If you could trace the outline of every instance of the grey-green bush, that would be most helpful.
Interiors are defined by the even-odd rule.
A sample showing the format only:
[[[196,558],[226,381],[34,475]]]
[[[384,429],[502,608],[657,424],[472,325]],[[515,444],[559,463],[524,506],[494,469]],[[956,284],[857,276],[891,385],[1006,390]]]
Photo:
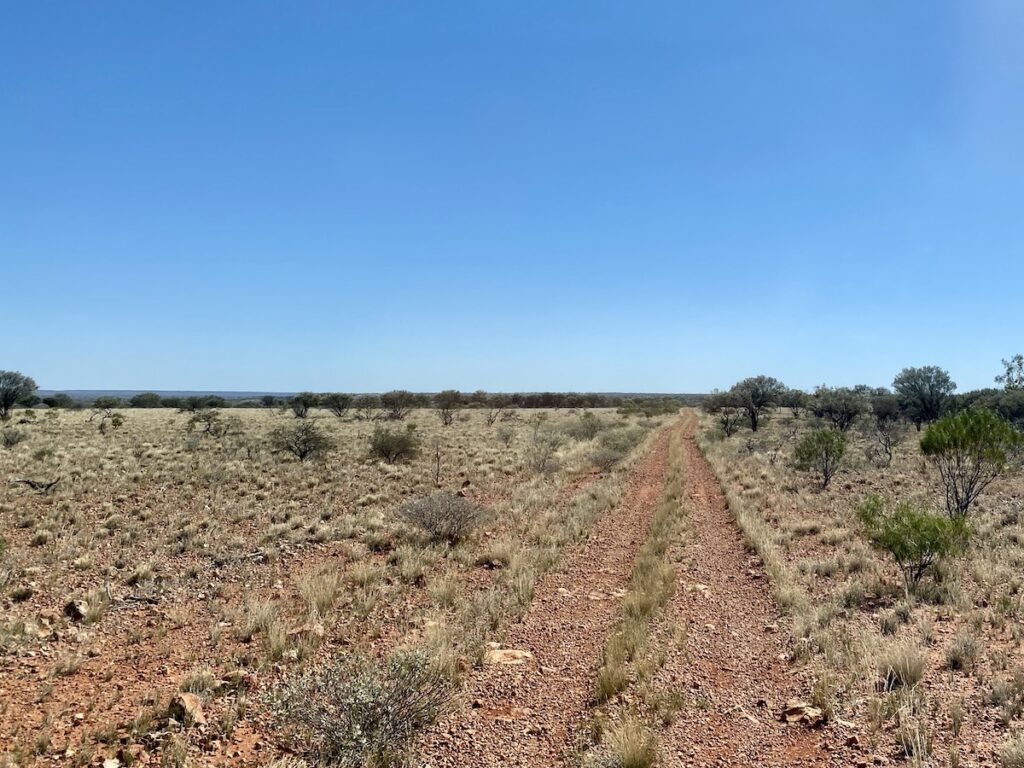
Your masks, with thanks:
[[[482,506],[468,499],[446,491],[438,491],[426,497],[408,502],[399,509],[400,516],[427,533],[432,540],[440,542],[457,543],[466,537],[486,518],[487,512]]]
[[[271,709],[279,725],[295,747],[319,763],[340,768],[357,768],[399,765],[406,759],[412,739],[422,728],[431,723],[448,703],[452,693],[450,685],[421,652],[399,652],[383,663],[359,656],[336,659],[283,683],[271,697]]]

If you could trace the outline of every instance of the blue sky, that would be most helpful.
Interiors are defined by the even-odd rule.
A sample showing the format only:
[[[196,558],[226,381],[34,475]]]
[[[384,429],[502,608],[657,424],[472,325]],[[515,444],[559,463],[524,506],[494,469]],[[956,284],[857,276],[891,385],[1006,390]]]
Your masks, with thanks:
[[[1024,349],[1024,45],[1024,6],[1015,2],[574,2],[458,3],[149,2],[7,3],[0,28],[0,256],[8,330],[0,338],[0,368],[20,369],[48,388],[343,390],[417,389],[703,391],[764,371],[792,385],[886,383],[904,365],[943,364],[964,389],[990,385],[1002,358]]]

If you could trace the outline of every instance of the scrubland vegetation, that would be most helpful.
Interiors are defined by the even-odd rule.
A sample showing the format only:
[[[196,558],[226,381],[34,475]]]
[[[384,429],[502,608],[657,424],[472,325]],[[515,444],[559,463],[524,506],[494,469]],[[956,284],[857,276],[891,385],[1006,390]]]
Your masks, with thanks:
[[[811,394],[796,392],[762,376],[706,400],[703,447],[718,475],[748,545],[764,561],[780,605],[792,619],[791,653],[825,717],[865,725],[872,747],[915,764],[975,765],[995,761],[1018,766],[1024,697],[1024,661],[1021,656],[1024,547],[1024,477],[1022,473],[1024,398],[1019,358],[1012,359],[998,381],[1005,387],[956,396],[952,379],[939,368],[908,369],[897,375],[891,391],[866,388],[820,388]]]
[[[183,402],[173,409],[146,397],[133,406],[99,400],[86,407],[12,408],[2,427],[0,521],[0,765],[86,765],[114,759],[121,764],[180,766],[220,761],[265,764],[288,753],[314,764],[356,765],[401,763],[414,732],[457,699],[459,687],[506,624],[529,608],[536,580],[557,564],[564,550],[584,540],[594,519],[617,504],[622,473],[653,429],[679,404],[651,401],[620,403],[618,408],[518,408],[511,398],[446,396],[427,409],[417,395],[391,393],[381,398],[303,394],[272,407],[217,408],[218,402]],[[33,404],[30,381],[13,401]]]
[[[626,472],[660,425],[673,423],[681,403],[661,398],[610,402],[602,396],[417,395],[400,389],[380,396],[308,393],[231,408],[205,397],[177,401],[142,394],[129,403],[98,399],[83,408],[57,397],[41,408],[31,378],[0,372],[0,467],[6,480],[0,500],[0,766],[102,763],[178,766],[219,762],[264,765],[398,766],[408,760],[419,733],[445,711],[466,706],[459,692],[512,625],[529,610],[539,583],[621,498]],[[762,375],[704,397],[699,444],[718,477],[747,548],[759,558],[787,627],[789,659],[820,719],[864,733],[864,751],[919,765],[1024,764],[1024,662],[1021,657],[1024,586],[1024,376],[1020,357],[1006,360],[999,388],[960,394],[940,367],[908,368],[895,376],[892,389],[824,386],[805,393]],[[589,732],[577,735],[578,757],[587,766],[651,766],[664,757],[658,740],[690,699],[665,680],[666,659],[686,656],[687,640],[672,622],[687,549],[691,503],[680,432],[661,438],[662,476],[630,571],[594,665]]]

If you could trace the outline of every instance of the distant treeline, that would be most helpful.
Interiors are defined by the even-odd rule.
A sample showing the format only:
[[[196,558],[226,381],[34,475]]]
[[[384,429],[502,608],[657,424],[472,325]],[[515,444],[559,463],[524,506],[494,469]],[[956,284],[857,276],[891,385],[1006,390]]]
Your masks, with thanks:
[[[450,390],[437,393],[416,393],[405,390],[395,390],[380,394],[318,393],[304,392],[291,396],[266,395],[256,398],[232,399],[217,395],[163,396],[154,392],[143,392],[128,398],[101,396],[90,399],[77,399],[65,393],[55,393],[44,397],[30,396],[20,404],[28,406],[42,404],[52,408],[165,408],[189,411],[217,408],[327,408],[337,413],[349,410],[385,410],[423,408],[615,408],[638,412],[663,413],[700,402],[702,395],[625,395],[567,392],[513,393],[490,393],[482,391],[467,393]]]

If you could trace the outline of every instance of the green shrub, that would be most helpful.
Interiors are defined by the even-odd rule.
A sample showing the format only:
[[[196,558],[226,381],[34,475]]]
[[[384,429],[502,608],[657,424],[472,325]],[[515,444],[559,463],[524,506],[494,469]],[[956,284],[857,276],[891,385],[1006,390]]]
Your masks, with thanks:
[[[991,411],[969,409],[943,418],[930,425],[921,441],[921,449],[937,468],[944,486],[947,510],[951,516],[963,517],[984,489],[1006,469],[1010,456],[1024,444],[1020,431]]]
[[[598,444],[603,448],[616,451],[624,455],[628,453],[643,440],[648,430],[640,426],[632,426],[628,427],[620,427],[603,431],[598,437]]]
[[[319,405],[320,399],[317,394],[310,392],[300,392],[291,398],[289,402],[289,406],[296,418],[307,418],[310,409]]]
[[[412,459],[419,451],[419,441],[411,429],[393,430],[381,427],[376,427],[371,437],[370,446],[370,456],[385,460],[389,465],[401,460]]]
[[[333,447],[333,441],[319,429],[313,421],[304,420],[292,426],[282,426],[275,429],[270,433],[270,442],[274,451],[290,453],[301,462],[311,458],[320,458]]]
[[[968,527],[960,520],[955,520],[922,507],[919,503],[908,501],[899,501],[891,511],[886,511],[884,502],[877,494],[866,498],[858,509],[858,515],[873,546],[890,554],[903,573],[907,593],[914,591],[923,576],[944,558],[958,552],[968,538]]]
[[[827,429],[819,429],[805,435],[798,443],[795,449],[795,463],[797,468],[803,471],[813,471],[821,476],[821,488],[827,488],[831,479],[839,469],[846,449],[847,439],[843,432]]]
[[[450,699],[452,687],[421,652],[399,652],[383,663],[357,656],[336,659],[284,683],[271,699],[271,708],[279,724],[295,745],[321,764],[348,768],[401,764],[415,735],[434,720]]]
[[[587,410],[586,412],[582,413],[577,421],[568,425],[564,428],[564,432],[571,438],[577,440],[590,440],[596,437],[603,430],[605,426],[597,416]]]
[[[4,448],[10,449],[13,448],[25,440],[26,436],[26,432],[13,428],[3,429],[0,439]]]

